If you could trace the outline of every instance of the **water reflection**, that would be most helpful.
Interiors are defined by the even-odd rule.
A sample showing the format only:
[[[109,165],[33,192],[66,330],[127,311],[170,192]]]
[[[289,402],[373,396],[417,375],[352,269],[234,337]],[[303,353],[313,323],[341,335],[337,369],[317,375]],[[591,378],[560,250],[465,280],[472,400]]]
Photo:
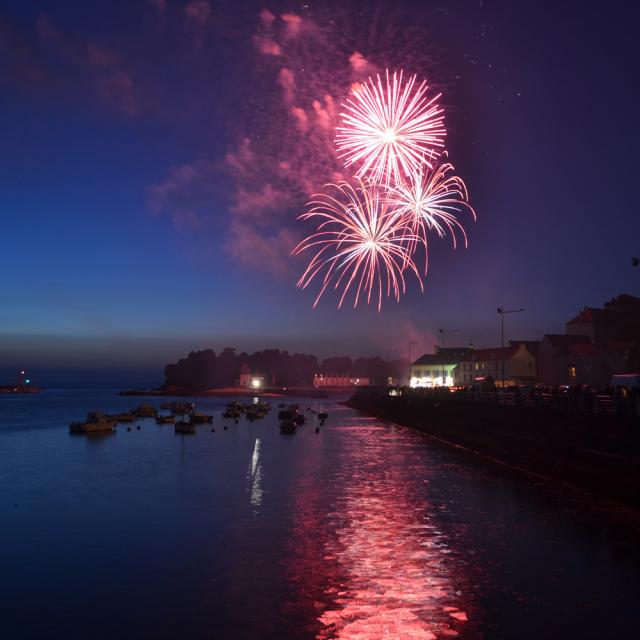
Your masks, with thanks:
[[[247,476],[249,499],[251,505],[256,508],[261,506],[263,497],[262,482],[261,442],[259,438],[256,438],[250,464],[249,465]]]
[[[328,524],[336,534],[327,538],[325,561],[338,564],[342,579],[340,584],[330,585],[327,590],[333,601],[318,618],[324,627],[316,638],[345,638],[362,640],[372,638],[431,639],[456,636],[464,630],[467,614],[461,601],[459,568],[451,558],[447,540],[432,520],[424,478],[429,476],[422,460],[413,458],[410,450],[403,451],[401,442],[389,443],[397,435],[381,425],[356,419],[342,431],[348,441],[343,450],[343,462],[336,478],[342,490]],[[391,460],[388,456],[389,452],[397,452]]]

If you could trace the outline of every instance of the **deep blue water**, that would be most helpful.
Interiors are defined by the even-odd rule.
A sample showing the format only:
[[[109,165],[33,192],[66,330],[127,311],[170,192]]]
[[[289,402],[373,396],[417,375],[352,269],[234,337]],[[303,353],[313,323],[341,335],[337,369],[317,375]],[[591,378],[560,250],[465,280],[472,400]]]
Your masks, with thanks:
[[[591,502],[508,474],[419,434],[327,403],[331,418],[318,435],[312,419],[293,436],[280,435],[275,410],[266,420],[223,427],[221,412],[228,399],[198,399],[198,409],[215,414],[214,427],[202,426],[195,436],[177,436],[172,426],[141,419],[141,431],[120,426],[115,434],[98,437],[69,436],[68,423],[97,408],[111,412],[132,408],[142,400],[103,391],[48,391],[36,396],[0,396],[0,638],[347,638],[361,640],[367,638],[606,638],[639,636],[640,624],[636,609],[640,585],[640,558],[635,531],[605,522]],[[300,400],[303,406],[321,407],[317,401]]]

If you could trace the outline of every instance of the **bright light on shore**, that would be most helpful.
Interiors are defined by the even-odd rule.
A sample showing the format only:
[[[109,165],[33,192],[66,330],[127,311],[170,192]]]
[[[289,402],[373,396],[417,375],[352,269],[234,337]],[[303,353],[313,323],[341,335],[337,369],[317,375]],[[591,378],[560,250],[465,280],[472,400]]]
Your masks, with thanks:
[[[261,382],[260,378],[252,378],[251,381],[251,386],[254,388],[260,388],[261,386]]]
[[[444,386],[449,387],[453,386],[453,378],[450,376],[446,376],[444,380],[444,385],[442,375],[434,378],[428,377],[424,377],[418,378],[414,376],[410,380],[410,388],[428,388],[439,387]]]

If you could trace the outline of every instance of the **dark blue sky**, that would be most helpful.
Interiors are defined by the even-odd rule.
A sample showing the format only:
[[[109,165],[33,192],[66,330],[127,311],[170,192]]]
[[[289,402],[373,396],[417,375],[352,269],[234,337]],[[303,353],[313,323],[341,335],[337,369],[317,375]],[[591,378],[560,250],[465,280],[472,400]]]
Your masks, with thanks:
[[[246,351],[271,346],[319,354],[384,355],[387,349],[405,350],[409,338],[421,340],[418,350],[430,351],[439,327],[459,328],[458,342],[490,347],[499,341],[496,305],[524,306],[527,312],[509,318],[509,337],[534,339],[563,329],[564,322],[585,305],[598,305],[621,292],[640,294],[640,270],[630,268],[631,256],[640,254],[640,227],[635,196],[636,151],[639,143],[636,16],[626,3],[459,1],[348,4],[334,16],[327,3],[243,3],[182,0],[95,3],[4,1],[0,9],[0,262],[0,366],[3,376],[22,363],[53,377],[53,371],[126,371],[130,379],[141,379],[193,348],[234,346]],[[453,251],[448,240],[433,241],[424,295],[413,282],[399,304],[389,300],[379,315],[374,307],[336,310],[336,298],[327,297],[312,311],[313,292],[294,288],[303,263],[286,257],[303,228],[295,219],[305,199],[277,198],[284,188],[266,179],[263,168],[283,156],[278,144],[282,98],[277,71],[295,59],[308,75],[307,95],[331,93],[336,86],[322,86],[335,67],[345,67],[353,50],[379,64],[399,64],[432,79],[444,91],[451,157],[468,186],[479,221],[468,225],[470,249]],[[294,14],[326,39],[325,55],[306,45],[304,30],[295,45],[282,30],[283,55],[265,55],[258,14],[265,7],[288,29]],[[234,163],[247,139],[255,155],[255,175],[238,172]],[[280,147],[297,146],[295,127],[288,128]],[[382,39],[371,25],[381,16],[389,31]]]

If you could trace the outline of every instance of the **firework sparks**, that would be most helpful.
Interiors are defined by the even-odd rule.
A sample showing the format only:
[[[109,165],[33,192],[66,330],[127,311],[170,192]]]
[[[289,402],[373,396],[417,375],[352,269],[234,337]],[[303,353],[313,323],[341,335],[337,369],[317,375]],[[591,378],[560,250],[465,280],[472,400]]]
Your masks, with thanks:
[[[476,217],[475,211],[468,201],[468,193],[464,181],[454,173],[454,166],[448,162],[444,162],[435,169],[427,170],[421,168],[413,175],[411,180],[392,186],[388,191],[389,204],[396,209],[398,213],[406,215],[408,219],[407,225],[414,239],[409,249],[412,255],[415,248],[417,237],[425,250],[425,274],[428,266],[427,236],[430,231],[435,231],[440,238],[444,237],[448,232],[451,236],[454,250],[457,246],[456,231],[460,232],[467,248],[467,234],[457,216],[464,210],[469,211],[475,221]]]
[[[366,297],[367,305],[377,296],[379,312],[385,295],[398,300],[406,288],[404,271],[413,271],[423,289],[422,280],[408,248],[418,240],[407,226],[407,217],[388,205],[388,199],[380,196],[377,187],[358,181],[355,187],[346,182],[326,185],[335,195],[321,194],[314,196],[309,204],[310,209],[299,217],[304,220],[313,219],[318,221],[317,232],[302,241],[292,252],[298,254],[308,250],[316,250],[315,254],[298,282],[298,287],[305,288],[317,277],[321,278],[322,286],[314,304],[315,308],[326,289],[331,285],[337,290],[342,288],[338,308],[342,305],[350,291],[354,293],[354,309],[361,298]]]
[[[443,110],[438,104],[439,94],[428,98],[426,81],[417,86],[415,74],[403,83],[403,72],[394,72],[391,77],[387,69],[384,82],[378,74],[376,82],[371,78],[354,90],[343,106],[345,110],[341,115],[341,124],[337,128],[336,141],[339,157],[343,160],[345,167],[357,166],[356,178],[367,178],[376,183],[383,182],[388,185],[408,179],[426,163],[431,169],[444,148],[445,131]]]

